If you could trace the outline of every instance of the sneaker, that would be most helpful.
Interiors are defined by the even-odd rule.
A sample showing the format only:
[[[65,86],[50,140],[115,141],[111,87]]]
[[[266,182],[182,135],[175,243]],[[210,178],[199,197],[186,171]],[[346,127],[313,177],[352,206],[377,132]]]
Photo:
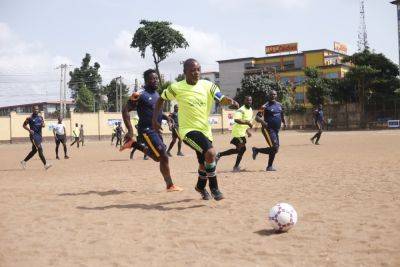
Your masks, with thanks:
[[[60,159],[57,155],[56,158],[57,160],[61,160]]]
[[[220,159],[221,158],[220,153],[217,153],[215,159],[215,161],[217,164]]]
[[[44,166],[45,170],[47,170],[53,166],[51,164],[47,164]]]
[[[177,156],[183,156],[185,155],[181,152],[179,152],[178,151]]]
[[[198,193],[199,192],[203,200],[208,200],[210,199],[210,195],[206,189],[199,189],[196,185],[195,189]]]
[[[241,167],[240,166],[236,166],[234,167],[233,168],[233,172],[240,172],[241,171]]]
[[[215,200],[219,201],[220,200],[224,199],[224,198],[223,194],[218,190],[220,189],[211,189],[211,193]]]
[[[312,138],[310,138],[310,140],[314,145],[314,139]]]
[[[276,171],[276,169],[272,166],[268,167],[267,166],[266,171]]]
[[[257,156],[258,153],[255,147],[252,147],[252,156],[253,160],[255,160]]]
[[[168,150],[167,153],[168,157],[172,157],[172,155]]]
[[[25,162],[24,160],[20,162],[21,167],[24,169],[26,169],[26,160]]]
[[[178,186],[173,184],[172,186],[171,184],[171,186],[167,188],[167,192],[179,192],[184,190],[182,188]]]
[[[66,155],[64,158],[65,159],[69,159],[69,156]]]
[[[144,155],[143,160],[148,160],[150,158],[146,155]]]

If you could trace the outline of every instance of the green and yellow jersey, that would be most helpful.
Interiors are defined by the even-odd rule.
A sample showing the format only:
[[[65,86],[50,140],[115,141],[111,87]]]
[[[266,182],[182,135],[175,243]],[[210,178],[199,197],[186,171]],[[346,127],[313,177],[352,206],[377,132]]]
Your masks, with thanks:
[[[167,89],[166,88],[160,96],[165,100],[177,100],[179,107],[179,114],[178,118],[179,124],[179,136],[183,139],[189,131],[197,131],[202,132],[211,142],[213,139],[211,129],[208,119],[214,102],[214,100],[220,101],[224,97],[216,84],[206,80],[200,80],[194,85],[187,84],[186,80],[185,80],[171,84]]]
[[[247,121],[251,121],[253,116],[253,112],[252,108],[246,108],[244,104],[242,107],[241,107],[237,110],[236,111],[234,115],[234,119],[238,119]],[[247,125],[243,124],[239,124],[235,122],[232,129],[232,137],[245,137],[246,135],[246,130],[250,127]]]

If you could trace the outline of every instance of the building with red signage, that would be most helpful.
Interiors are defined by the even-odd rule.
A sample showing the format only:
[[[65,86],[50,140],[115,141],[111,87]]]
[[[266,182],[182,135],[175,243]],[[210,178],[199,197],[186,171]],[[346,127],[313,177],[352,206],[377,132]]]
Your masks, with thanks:
[[[304,68],[309,67],[315,67],[321,70],[324,76],[328,78],[343,78],[345,73],[349,70],[349,65],[341,62],[345,54],[327,49],[319,49],[317,50],[311,50],[300,52],[295,52],[291,54],[271,55],[257,58],[253,57],[230,59],[217,61],[219,64],[220,84],[222,92],[229,96],[234,97],[238,88],[240,88],[242,79],[247,75],[254,75],[264,73],[269,73],[285,84],[291,85],[295,90],[295,98],[297,103],[303,104],[307,104],[306,93],[306,88],[303,84],[305,79]],[[271,50],[280,48],[274,48]]]

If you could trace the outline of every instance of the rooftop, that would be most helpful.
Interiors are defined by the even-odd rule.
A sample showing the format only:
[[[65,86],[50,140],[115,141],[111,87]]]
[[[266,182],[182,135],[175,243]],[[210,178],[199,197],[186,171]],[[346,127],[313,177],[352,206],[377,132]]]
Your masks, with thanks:
[[[47,104],[60,104],[60,101],[58,100],[52,100],[48,101],[38,102],[31,103],[19,104],[7,106],[1,106],[0,108],[14,108],[24,106],[42,105]],[[74,101],[68,100],[64,102],[67,104],[74,104]]]

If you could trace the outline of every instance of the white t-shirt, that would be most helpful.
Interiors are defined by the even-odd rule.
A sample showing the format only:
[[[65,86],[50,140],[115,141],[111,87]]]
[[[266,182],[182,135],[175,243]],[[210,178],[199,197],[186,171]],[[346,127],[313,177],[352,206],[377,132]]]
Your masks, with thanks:
[[[60,124],[56,124],[54,127],[55,133],[58,135],[64,135],[65,133],[64,128],[64,124],[62,123]]]

